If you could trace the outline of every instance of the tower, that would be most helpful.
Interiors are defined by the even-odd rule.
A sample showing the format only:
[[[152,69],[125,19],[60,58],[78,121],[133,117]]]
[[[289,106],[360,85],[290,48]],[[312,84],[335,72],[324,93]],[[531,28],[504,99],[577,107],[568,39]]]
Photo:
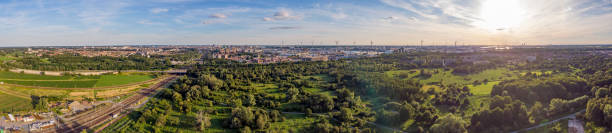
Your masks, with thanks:
[[[424,41],[422,39],[420,42],[420,46],[422,49]]]
[[[335,50],[336,48],[336,53],[340,51],[338,49],[339,41],[335,41],[336,46]]]

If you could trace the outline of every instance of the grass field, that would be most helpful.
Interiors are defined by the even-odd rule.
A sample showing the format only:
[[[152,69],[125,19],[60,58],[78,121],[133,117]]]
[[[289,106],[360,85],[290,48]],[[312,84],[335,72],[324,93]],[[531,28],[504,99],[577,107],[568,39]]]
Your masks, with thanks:
[[[428,84],[436,82],[440,82],[448,85],[449,84],[456,84],[467,85],[472,83],[475,81],[482,81],[486,79],[490,81],[495,81],[508,79],[515,78],[518,76],[517,72],[512,72],[506,69],[491,69],[475,74],[463,75],[465,76],[456,75],[452,74],[452,71],[443,71],[443,69],[434,69],[439,71],[437,72],[439,73],[434,73],[431,77],[420,81],[422,82],[420,83],[427,84]]]
[[[10,56],[0,56],[0,62],[9,61],[15,59],[14,57]]]
[[[411,79],[420,81],[423,84],[433,84],[442,83],[446,85],[455,84],[466,85],[471,84],[475,81],[481,82],[485,79],[489,81],[497,81],[516,78],[518,77],[520,73],[516,71],[511,71],[507,69],[503,68],[496,69],[491,69],[483,71],[479,73],[466,75],[458,75],[452,74],[452,70],[445,71],[444,69],[425,69],[425,72],[432,73],[431,77],[423,77],[419,76],[420,70],[415,69],[413,70],[397,70],[384,72],[387,76],[399,78],[406,80]]]
[[[316,118],[314,117],[306,117],[305,115],[301,114],[284,114],[282,115],[286,118],[285,121],[272,123],[270,127],[272,129],[286,129],[291,130],[288,132],[309,132],[308,130],[312,125],[312,124],[316,122]]]
[[[1,81],[5,83],[12,84],[24,85],[29,86],[36,86],[47,87],[66,88],[84,88],[93,87],[94,83],[95,85],[97,81],[95,80],[88,80],[68,81],[51,81],[53,80],[45,81],[29,81],[9,80],[0,80]]]
[[[113,86],[145,81],[152,79],[154,78],[149,75],[131,75],[127,74],[119,75],[112,75],[90,76],[57,76],[37,75],[27,74],[8,72],[0,72],[0,82],[11,84],[23,85],[28,86],[52,87],[59,88],[83,88],[100,87]]]
[[[97,87],[112,86],[126,84],[137,82],[140,82],[152,79],[154,77],[147,75],[102,75],[98,81],[96,82],[94,86]]]
[[[162,80],[155,80],[147,84],[137,84],[126,86],[121,86],[105,88],[99,88],[94,90],[90,89],[74,89],[68,88],[58,89],[50,88],[52,89],[45,88],[41,88],[26,86],[0,85],[0,92],[4,92],[9,95],[25,98],[29,98],[31,95],[44,96],[57,96],[64,97],[70,100],[80,100],[84,98],[93,98],[95,94],[99,100],[103,100],[107,98],[115,98],[115,96],[120,96],[128,94],[136,91],[152,84],[155,84]],[[89,84],[96,84],[93,82]],[[40,81],[36,83],[41,83]],[[54,83],[53,81],[49,83]]]
[[[325,89],[323,85],[328,84],[330,81],[331,83],[331,77],[328,76],[328,75],[318,74],[320,75],[306,76],[301,77],[301,80],[307,80],[311,81],[313,87],[309,87],[303,88],[303,91],[315,94],[318,93],[324,94],[330,96],[334,97],[333,91],[332,91]]]
[[[490,102],[490,94],[494,85],[499,84],[502,80],[515,79],[524,74],[524,72],[512,71],[505,68],[499,68],[497,69],[491,69],[485,70],[479,73],[464,75],[456,75],[452,73],[452,70],[436,69],[425,69],[426,72],[431,73],[431,77],[426,77],[420,76],[420,69],[388,71],[384,74],[390,77],[398,78],[404,80],[416,80],[423,84],[422,91],[426,91],[433,89],[437,92],[444,91],[439,86],[440,84],[449,85],[453,84],[464,85],[470,88],[470,90],[473,95],[468,97],[471,106],[461,111],[466,114],[462,116],[470,116],[482,107],[488,107]],[[450,113],[446,106],[439,106],[440,111],[444,113]],[[476,81],[481,83],[478,85],[472,85]],[[370,99],[372,103],[376,103],[376,99]],[[486,84],[482,82],[486,79],[488,81]],[[377,103],[379,104],[385,104],[383,103]]]
[[[0,112],[6,112],[21,111],[30,110],[33,108],[31,102],[31,100],[18,97],[0,92]]]
[[[491,92],[494,85],[496,85],[500,83],[500,81],[492,81],[494,82],[482,83],[484,84],[473,86],[475,85],[467,85],[470,89],[471,93],[475,95],[490,95]]]

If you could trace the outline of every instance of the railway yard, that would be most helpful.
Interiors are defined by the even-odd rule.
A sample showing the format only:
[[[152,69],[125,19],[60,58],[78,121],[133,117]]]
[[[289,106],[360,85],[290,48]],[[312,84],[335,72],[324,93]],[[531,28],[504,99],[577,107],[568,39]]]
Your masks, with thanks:
[[[137,106],[143,104],[143,100],[150,96],[155,92],[175,79],[175,76],[171,76],[158,83],[157,84],[146,89],[142,89],[132,96],[120,102],[109,105],[103,105],[82,113],[78,114],[74,116],[65,118],[61,118],[60,124],[57,126],[58,128],[46,130],[42,132],[56,132],[60,133],[75,132],[80,132],[83,130],[94,129],[92,128],[96,126],[115,118],[126,111],[129,111],[129,107]]]
[[[121,100],[114,102],[108,102],[96,105],[84,111],[73,114],[55,115],[45,119],[39,120],[38,121],[20,126],[7,127],[7,129],[11,129],[15,132],[26,131],[32,132],[51,133],[57,132],[58,133],[72,133],[81,132],[85,130],[91,132],[97,132],[113,122],[113,120],[122,117],[132,109],[144,104],[149,96],[154,95],[158,90],[163,88],[176,79],[175,74],[170,76],[164,76],[159,79],[161,81],[142,89],[132,92],[132,94]]]

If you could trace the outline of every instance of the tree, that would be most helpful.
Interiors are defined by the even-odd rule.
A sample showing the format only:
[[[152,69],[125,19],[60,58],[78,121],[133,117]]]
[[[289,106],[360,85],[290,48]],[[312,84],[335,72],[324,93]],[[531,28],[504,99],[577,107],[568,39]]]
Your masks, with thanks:
[[[545,109],[543,106],[540,102],[535,102],[533,106],[529,109],[530,118],[534,123],[543,120],[546,114]]]
[[[529,124],[529,117],[528,113],[527,108],[524,103],[519,100],[514,100],[508,96],[494,96],[491,100],[489,107],[475,113],[471,118],[471,122],[469,127],[471,132],[490,132],[505,131],[505,130],[518,128]]]
[[[198,117],[197,121],[199,126],[199,130],[202,131],[203,131],[207,128],[211,126],[210,117],[209,118],[208,114],[203,114],[203,111],[200,111],[198,114],[197,119]]]
[[[561,133],[563,132],[563,128],[560,122],[556,122],[553,127],[550,128],[550,132],[553,133]]]
[[[155,125],[159,127],[160,126],[164,126],[166,122],[168,115],[166,112],[165,114],[157,118]]]
[[[247,106],[255,106],[256,104],[256,100],[254,96],[252,95],[254,94],[248,94],[246,97],[246,102],[247,100],[246,104],[247,102]]]
[[[222,87],[223,83],[223,81],[219,79],[212,75],[203,75],[200,77],[201,81],[200,82],[201,86],[207,85],[208,87],[209,88],[213,90],[217,90]]]
[[[608,130],[612,128],[612,100],[609,96],[604,98],[594,98],[588,101],[585,116],[586,119],[592,122],[596,125],[603,126],[607,128]]]
[[[287,97],[289,100],[290,101],[294,101],[299,93],[299,90],[296,88],[289,88],[287,91]]]
[[[201,88],[199,85],[194,85],[190,87],[186,94],[186,99],[191,99],[195,100],[201,98],[202,94],[202,92],[200,92]]]
[[[257,117],[256,123],[256,127],[259,129],[264,129],[268,127],[266,126],[270,126],[269,125],[267,117],[262,116],[258,116],[260,117]]]
[[[239,131],[242,133],[252,133],[252,132],[249,126],[246,126]]]
[[[34,100],[31,102],[34,102],[35,106],[34,104],[36,110],[46,110],[48,107],[48,102],[47,97],[42,97],[32,96]]]
[[[232,102],[232,106],[235,107],[241,107],[243,104],[241,99],[233,99]]]
[[[353,119],[352,110],[348,108],[343,108],[339,111],[341,112],[339,116],[339,120],[343,122],[349,122]]]
[[[308,106],[312,108],[313,112],[326,112],[331,111],[334,107],[334,102],[332,98],[328,95],[322,94],[314,94],[314,95],[310,97],[309,96],[307,100],[303,101]]]
[[[466,125],[467,127],[467,124],[461,117],[453,115],[454,114],[450,113],[436,120],[435,124],[434,124],[430,127],[430,131],[433,133],[463,133],[467,132]]]
[[[182,95],[180,93],[176,92],[174,92],[172,96],[172,100],[176,103],[182,102]]]
[[[277,110],[272,110],[270,113],[270,119],[274,122],[279,122],[283,121],[283,117],[279,111]]]
[[[312,110],[310,108],[306,108],[306,110],[305,115],[308,116],[312,116]]]
[[[180,121],[179,118],[175,117],[169,117],[167,118],[168,124],[175,126],[179,126],[180,125]]]
[[[242,128],[243,126],[247,126],[253,124],[255,119],[255,115],[253,113],[250,108],[244,107],[240,106],[242,107],[236,107],[232,109],[231,117],[228,118],[226,122],[228,123],[230,128]]]

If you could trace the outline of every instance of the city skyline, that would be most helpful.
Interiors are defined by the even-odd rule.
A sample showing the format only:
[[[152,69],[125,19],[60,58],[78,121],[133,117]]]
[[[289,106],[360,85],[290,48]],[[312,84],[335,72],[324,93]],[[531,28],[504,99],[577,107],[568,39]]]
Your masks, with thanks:
[[[369,45],[371,41],[381,45],[398,45],[419,44],[422,39],[425,45],[449,45],[456,41],[462,44],[487,45],[515,45],[524,43],[530,45],[557,44],[612,44],[612,39],[612,12],[612,0],[572,0],[552,1],[502,0],[472,0],[466,1],[436,0],[432,1],[382,0],[353,1],[349,0],[331,1],[312,0],[304,1],[281,1],[265,0],[261,1],[241,0],[220,1],[216,0],[205,1],[191,0],[158,0],[136,1],[115,0],[101,1],[92,0],[82,1],[63,0],[59,1],[4,1],[0,3],[0,46],[56,46],[111,45],[115,44],[130,45],[141,45],[145,44],[164,45],[235,44],[271,45],[320,44],[333,45],[337,40],[341,44]]]

